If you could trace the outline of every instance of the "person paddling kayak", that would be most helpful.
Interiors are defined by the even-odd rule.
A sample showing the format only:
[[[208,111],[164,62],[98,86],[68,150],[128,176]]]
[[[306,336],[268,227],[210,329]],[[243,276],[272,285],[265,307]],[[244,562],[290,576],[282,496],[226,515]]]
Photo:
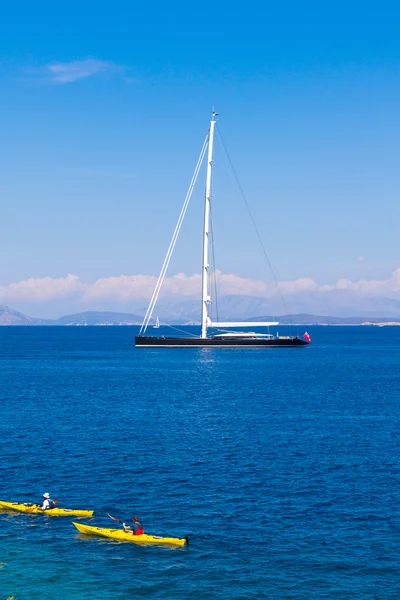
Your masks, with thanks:
[[[49,510],[56,507],[56,502],[51,499],[49,493],[46,493],[42,495],[45,500],[44,499],[42,506],[39,507],[43,510]]]
[[[134,535],[140,535],[144,534],[144,529],[137,516],[133,516],[133,523],[132,527],[131,527],[125,523],[123,523],[124,531],[133,533],[131,534]]]

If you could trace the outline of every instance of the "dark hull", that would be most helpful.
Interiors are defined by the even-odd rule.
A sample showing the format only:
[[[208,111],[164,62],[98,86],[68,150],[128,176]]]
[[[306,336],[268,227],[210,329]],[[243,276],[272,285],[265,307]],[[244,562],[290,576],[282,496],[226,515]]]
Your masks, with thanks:
[[[139,336],[134,338],[136,346],[141,347],[295,347],[308,345],[308,342],[297,337],[289,338],[267,339],[243,339],[205,338],[183,338]]]

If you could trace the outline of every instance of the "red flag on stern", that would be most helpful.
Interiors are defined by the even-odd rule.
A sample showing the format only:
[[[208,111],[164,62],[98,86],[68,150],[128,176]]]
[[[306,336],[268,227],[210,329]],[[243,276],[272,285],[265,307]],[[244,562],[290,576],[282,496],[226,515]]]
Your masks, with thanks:
[[[305,332],[303,336],[305,340],[309,343],[311,342],[311,338],[309,334],[307,333],[309,332]]]

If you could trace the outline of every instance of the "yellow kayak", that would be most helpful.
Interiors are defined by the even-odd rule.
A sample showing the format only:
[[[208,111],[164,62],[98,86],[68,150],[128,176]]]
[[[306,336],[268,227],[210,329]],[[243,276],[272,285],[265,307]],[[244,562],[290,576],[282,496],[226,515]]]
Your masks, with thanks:
[[[49,516],[68,516],[89,517],[93,516],[94,511],[74,509],[58,508],[54,508],[46,510],[43,510],[35,504],[22,503],[12,502],[6,502],[0,501],[0,509],[15,510],[21,512],[33,514],[45,514]]]
[[[81,533],[89,535],[96,535],[123,541],[132,542],[138,544],[156,544],[180,546],[182,547],[188,542],[188,538],[174,538],[154,536],[145,534],[139,535],[133,535],[133,534],[120,529],[116,529],[102,528],[84,525],[76,522],[72,522],[73,524]]]

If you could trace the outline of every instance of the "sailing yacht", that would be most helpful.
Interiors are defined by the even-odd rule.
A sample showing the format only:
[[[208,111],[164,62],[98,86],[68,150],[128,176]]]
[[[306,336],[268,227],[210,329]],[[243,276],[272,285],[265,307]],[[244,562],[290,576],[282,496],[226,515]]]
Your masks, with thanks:
[[[176,226],[158,279],[141,327],[139,334],[135,339],[136,346],[141,347],[291,347],[308,345],[310,341],[309,335],[305,334],[303,339],[297,336],[280,336],[269,333],[257,333],[253,331],[240,331],[242,329],[276,326],[280,323],[270,321],[262,322],[232,322],[212,321],[210,317],[211,294],[210,275],[210,256],[212,181],[213,151],[216,120],[217,113],[213,111],[208,132],[205,140]],[[207,151],[207,165],[203,233],[202,289],[201,310],[201,336],[184,337],[150,336],[145,334],[150,321],[163,283],[176,242],[203,160]],[[208,334],[209,329],[217,329],[220,333]],[[240,330],[228,331],[236,328]]]

